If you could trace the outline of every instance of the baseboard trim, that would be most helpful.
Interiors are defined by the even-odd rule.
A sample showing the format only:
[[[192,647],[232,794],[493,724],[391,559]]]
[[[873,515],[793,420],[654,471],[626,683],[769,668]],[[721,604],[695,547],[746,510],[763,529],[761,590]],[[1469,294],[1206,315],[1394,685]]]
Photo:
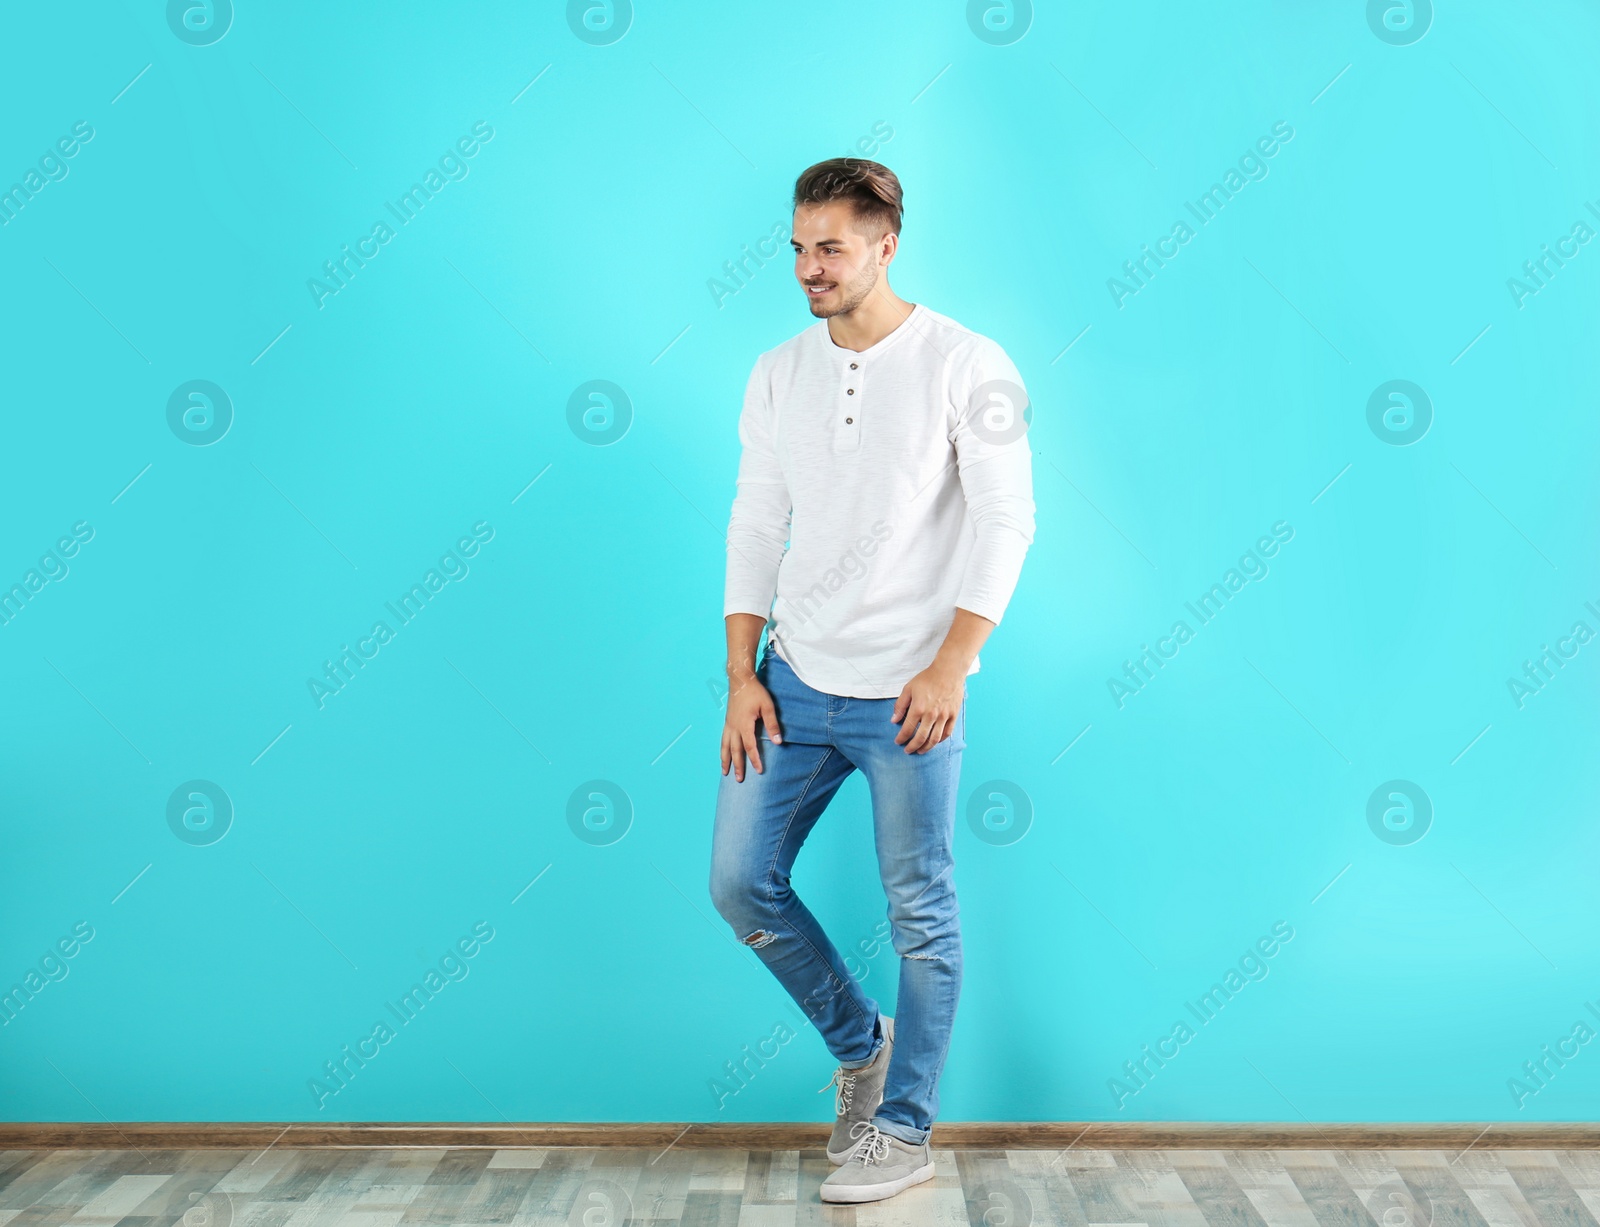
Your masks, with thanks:
[[[171,1122],[90,1123],[0,1122],[0,1149],[231,1149],[368,1147],[491,1148],[604,1147],[788,1150],[823,1148],[830,1125],[814,1123],[536,1123],[514,1124],[354,1122],[345,1123]],[[965,1149],[1429,1149],[1580,1149],[1600,1147],[1600,1123],[1440,1123],[1418,1124],[1330,1123],[1051,1122],[939,1122],[932,1133],[935,1146]]]

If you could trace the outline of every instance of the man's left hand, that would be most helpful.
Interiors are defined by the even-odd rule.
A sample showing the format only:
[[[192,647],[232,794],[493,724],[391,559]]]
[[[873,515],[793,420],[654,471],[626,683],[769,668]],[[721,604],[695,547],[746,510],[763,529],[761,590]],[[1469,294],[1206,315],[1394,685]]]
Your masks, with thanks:
[[[965,696],[965,671],[936,661],[916,675],[906,684],[896,702],[891,719],[904,725],[894,740],[909,753],[923,753],[948,738],[953,729]]]

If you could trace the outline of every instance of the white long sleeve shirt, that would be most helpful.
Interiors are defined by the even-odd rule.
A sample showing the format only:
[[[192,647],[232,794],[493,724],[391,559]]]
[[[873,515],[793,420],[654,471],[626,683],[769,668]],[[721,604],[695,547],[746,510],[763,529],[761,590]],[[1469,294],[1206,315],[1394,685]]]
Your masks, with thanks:
[[[742,450],[728,534],[724,612],[762,615],[779,655],[809,687],[839,696],[895,698],[914,675],[931,664],[960,607],[998,624],[1012,595],[1034,528],[1027,400],[1020,375],[999,344],[918,303],[896,329],[862,352],[835,345],[824,319],[758,358],[750,375],[738,427]]]

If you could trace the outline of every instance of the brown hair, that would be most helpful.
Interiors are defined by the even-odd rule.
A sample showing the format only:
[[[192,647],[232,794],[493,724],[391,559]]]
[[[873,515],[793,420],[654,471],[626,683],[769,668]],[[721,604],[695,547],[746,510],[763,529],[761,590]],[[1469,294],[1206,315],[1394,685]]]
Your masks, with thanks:
[[[870,241],[877,242],[887,233],[900,234],[903,208],[901,183],[893,172],[879,163],[859,158],[839,157],[818,163],[803,171],[795,183],[794,205],[828,203],[839,200],[847,200],[860,230]]]

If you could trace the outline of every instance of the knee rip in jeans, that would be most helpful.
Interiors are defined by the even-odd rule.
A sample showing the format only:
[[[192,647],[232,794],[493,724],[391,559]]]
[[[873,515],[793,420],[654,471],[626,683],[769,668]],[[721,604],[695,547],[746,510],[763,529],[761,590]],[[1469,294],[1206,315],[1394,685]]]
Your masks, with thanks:
[[[741,939],[742,943],[747,945],[754,949],[759,948],[773,941],[776,935],[764,929],[759,929]]]

